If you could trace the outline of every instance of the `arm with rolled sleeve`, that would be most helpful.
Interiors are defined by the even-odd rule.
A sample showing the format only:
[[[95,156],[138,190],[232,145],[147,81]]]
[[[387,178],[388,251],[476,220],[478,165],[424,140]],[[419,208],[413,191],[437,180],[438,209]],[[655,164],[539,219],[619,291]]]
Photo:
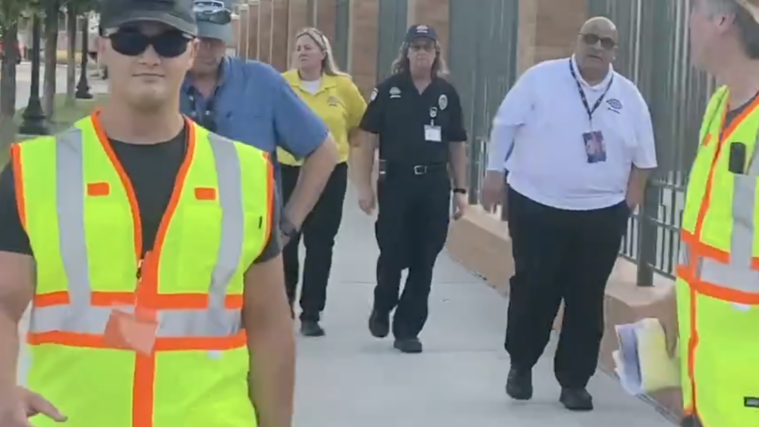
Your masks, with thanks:
[[[499,107],[493,120],[489,146],[489,152],[487,170],[503,173],[506,158],[513,152],[514,138],[518,127],[524,125],[532,112],[535,104],[534,91],[535,69],[531,68],[524,73],[506,95]]]
[[[274,123],[278,144],[298,159],[305,158],[298,182],[284,209],[283,216],[299,229],[306,217],[316,204],[331,174],[339,160],[337,147],[325,124],[297,95],[283,77],[272,69],[272,79],[276,79],[273,99]]]
[[[627,203],[631,210],[634,209],[643,202],[646,187],[651,171],[657,167],[655,139],[650,112],[646,103],[641,94],[635,89],[637,97],[637,113],[635,116],[635,135],[636,141],[632,161],[632,167],[628,181],[626,199]]]

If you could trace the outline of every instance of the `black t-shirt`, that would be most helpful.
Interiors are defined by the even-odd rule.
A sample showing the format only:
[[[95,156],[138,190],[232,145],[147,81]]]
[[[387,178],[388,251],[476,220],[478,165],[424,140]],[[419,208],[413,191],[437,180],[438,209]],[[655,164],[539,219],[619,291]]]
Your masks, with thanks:
[[[187,132],[185,128],[179,135],[166,142],[149,145],[141,145],[112,140],[113,149],[131,182],[138,202],[141,219],[143,240],[143,254],[152,249],[161,220],[168,206],[180,167],[185,157]],[[33,255],[28,236],[22,225],[17,208],[13,170],[9,163],[0,174],[0,240],[0,251]],[[274,231],[271,235],[265,249],[256,262],[266,261],[278,255],[282,251],[278,233]],[[279,212],[275,211],[272,224],[279,224]],[[275,210],[278,205],[275,201]]]
[[[434,78],[428,87],[421,93],[416,88],[411,77],[407,72],[391,76],[382,82],[375,88],[365,114],[360,125],[362,130],[379,135],[379,144],[380,158],[392,163],[400,163],[408,165],[447,163],[449,155],[448,143],[465,142],[468,138],[464,124],[462,108],[457,91],[449,82],[441,78]],[[425,130],[426,125],[440,126],[441,142],[426,141]]]

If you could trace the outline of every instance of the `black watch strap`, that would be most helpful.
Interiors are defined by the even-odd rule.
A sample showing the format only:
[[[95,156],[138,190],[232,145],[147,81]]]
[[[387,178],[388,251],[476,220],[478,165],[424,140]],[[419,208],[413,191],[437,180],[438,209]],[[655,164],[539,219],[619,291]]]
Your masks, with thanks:
[[[467,190],[464,188],[454,188],[453,191],[454,194],[467,194]]]

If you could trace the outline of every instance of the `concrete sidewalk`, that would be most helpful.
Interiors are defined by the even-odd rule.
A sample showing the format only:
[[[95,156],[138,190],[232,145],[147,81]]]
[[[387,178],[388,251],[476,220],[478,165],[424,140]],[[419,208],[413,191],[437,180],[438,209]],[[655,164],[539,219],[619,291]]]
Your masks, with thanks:
[[[557,401],[559,390],[552,371],[553,344],[547,351],[534,373],[535,396],[531,402],[513,403],[505,394],[504,387],[509,364],[503,345],[507,301],[483,282],[462,269],[444,253],[438,261],[430,304],[430,319],[422,335],[425,351],[419,355],[405,355],[392,350],[392,339],[378,340],[368,334],[367,321],[372,299],[377,251],[373,229],[373,220],[363,215],[356,206],[355,196],[348,193],[345,213],[335,252],[328,304],[323,323],[328,335],[322,338],[298,338],[298,362],[296,416],[296,427],[462,427],[550,427],[560,425],[566,427],[672,427],[671,423],[658,414],[653,407],[625,394],[613,379],[600,372],[593,380],[590,389],[595,398],[596,411],[580,414],[567,412]]]

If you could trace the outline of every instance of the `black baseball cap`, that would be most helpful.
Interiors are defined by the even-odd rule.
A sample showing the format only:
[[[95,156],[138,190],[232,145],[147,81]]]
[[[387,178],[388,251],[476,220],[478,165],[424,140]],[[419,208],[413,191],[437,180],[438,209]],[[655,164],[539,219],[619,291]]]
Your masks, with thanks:
[[[101,0],[100,21],[101,27],[105,29],[122,27],[126,25],[143,21],[160,22],[190,35],[197,36],[197,26],[194,8],[194,0]]]
[[[421,24],[417,24],[419,25],[414,25],[409,28],[406,35],[406,43],[410,43],[414,40],[418,38],[425,38],[429,39],[433,41],[437,41],[437,35],[435,29],[429,26]]]

